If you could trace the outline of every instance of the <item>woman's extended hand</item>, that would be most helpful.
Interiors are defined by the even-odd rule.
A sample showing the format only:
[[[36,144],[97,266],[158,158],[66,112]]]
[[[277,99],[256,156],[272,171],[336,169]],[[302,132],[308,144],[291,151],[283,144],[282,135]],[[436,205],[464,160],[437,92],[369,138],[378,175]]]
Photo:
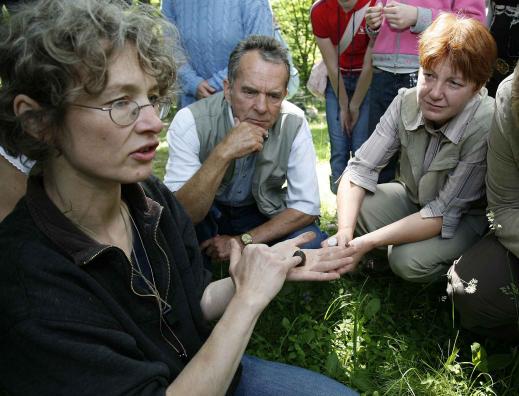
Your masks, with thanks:
[[[353,229],[349,228],[345,228],[343,229],[338,229],[337,233],[321,243],[322,247],[334,246],[347,247],[349,243],[353,238]]]
[[[349,264],[339,269],[337,273],[342,274],[354,271],[356,270],[359,263],[364,255],[369,252],[372,248],[365,238],[365,236],[361,236],[353,239],[348,243],[348,247],[352,252],[351,259]]]
[[[341,275],[345,273],[355,271],[363,256],[368,252],[374,248],[374,246],[370,241],[370,235],[368,234],[353,239],[353,231],[348,228],[340,229],[335,235],[322,242],[322,246],[330,246],[330,248],[334,246],[343,247],[347,250],[349,259],[347,264],[336,270]]]
[[[329,280],[328,275],[334,279],[339,278],[341,273],[346,273],[354,262],[354,257],[357,251],[352,247],[337,247],[326,247],[318,249],[303,249],[306,256],[305,266],[299,267],[295,267],[287,274],[287,279],[292,281],[305,280]]]
[[[355,249],[344,246],[338,247],[329,247],[327,246],[319,249],[302,249],[306,257],[304,266],[292,268],[287,275],[287,280],[296,281],[324,281],[336,279],[340,276],[340,270],[345,267],[348,267],[353,261],[352,257],[355,253]],[[310,241],[315,237],[312,231],[301,235],[295,238],[284,241],[273,246],[272,249],[282,256],[289,257],[293,256],[294,252],[300,249],[297,247]]]

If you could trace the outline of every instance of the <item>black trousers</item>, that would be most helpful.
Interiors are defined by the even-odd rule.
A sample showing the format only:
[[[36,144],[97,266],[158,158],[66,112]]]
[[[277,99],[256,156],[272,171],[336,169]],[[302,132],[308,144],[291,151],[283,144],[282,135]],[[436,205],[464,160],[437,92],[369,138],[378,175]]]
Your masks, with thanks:
[[[518,344],[519,340],[519,259],[503,246],[493,234],[489,234],[465,253],[451,268],[448,275],[449,283],[448,291],[451,295],[456,309],[460,313],[462,326],[476,333],[501,340]]]

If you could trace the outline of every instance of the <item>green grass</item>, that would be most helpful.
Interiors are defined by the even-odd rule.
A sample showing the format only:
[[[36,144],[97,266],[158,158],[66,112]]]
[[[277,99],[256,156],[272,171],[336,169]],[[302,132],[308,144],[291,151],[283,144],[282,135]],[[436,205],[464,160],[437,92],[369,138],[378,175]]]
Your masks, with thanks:
[[[506,396],[519,395],[519,349],[489,341],[475,339],[458,328],[458,320],[445,293],[446,282],[429,285],[418,285],[405,282],[390,274],[376,277],[368,277],[358,274],[345,276],[338,281],[327,283],[288,283],[261,316],[246,352],[267,359],[293,364],[326,374],[358,390],[364,395],[501,395]],[[329,145],[322,103],[313,100],[308,103],[319,109],[319,115],[310,122],[319,163],[317,168],[328,172]],[[322,227],[333,234],[335,222],[335,196],[324,190],[328,185],[328,180],[320,180],[323,209]],[[161,144],[154,168],[157,176],[162,177],[167,156],[167,144]],[[220,277],[226,274],[225,265],[215,269],[215,274]],[[328,176],[320,171],[319,178]]]

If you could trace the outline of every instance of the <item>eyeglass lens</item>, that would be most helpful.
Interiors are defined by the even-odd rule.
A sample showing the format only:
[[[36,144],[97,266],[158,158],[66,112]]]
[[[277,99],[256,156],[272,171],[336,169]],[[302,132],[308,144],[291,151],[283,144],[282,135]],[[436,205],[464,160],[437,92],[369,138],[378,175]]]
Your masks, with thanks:
[[[128,100],[122,100],[112,103],[111,116],[113,121],[117,124],[124,126],[129,125],[135,121],[138,117],[140,113],[141,108],[145,107],[149,105],[139,106],[136,102]],[[164,119],[168,114],[170,110],[170,103],[164,100],[162,101],[157,101],[151,105],[154,108],[157,115],[160,119]]]

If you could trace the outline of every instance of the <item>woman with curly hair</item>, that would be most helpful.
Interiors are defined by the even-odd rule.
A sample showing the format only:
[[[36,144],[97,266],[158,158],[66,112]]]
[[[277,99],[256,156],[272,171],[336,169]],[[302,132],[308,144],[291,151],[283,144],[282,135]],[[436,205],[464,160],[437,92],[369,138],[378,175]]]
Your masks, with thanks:
[[[20,8],[0,29],[0,144],[14,155],[25,155],[36,162],[27,183],[27,193],[0,225],[0,385],[12,395],[44,394],[89,395],[205,395],[237,394],[334,395],[354,394],[347,387],[322,375],[291,366],[266,361],[243,354],[260,313],[281,288],[285,280],[327,280],[339,277],[334,269],[350,262],[348,249],[301,251],[296,247],[312,238],[307,234],[275,246],[251,245],[241,253],[237,243],[231,244],[230,277],[210,283],[211,274],[204,270],[193,226],[184,210],[165,186],[150,175],[164,116],[168,113],[177,67],[171,51],[176,45],[174,30],[152,8],[110,0],[44,0]],[[220,319],[212,330],[208,323]]]

